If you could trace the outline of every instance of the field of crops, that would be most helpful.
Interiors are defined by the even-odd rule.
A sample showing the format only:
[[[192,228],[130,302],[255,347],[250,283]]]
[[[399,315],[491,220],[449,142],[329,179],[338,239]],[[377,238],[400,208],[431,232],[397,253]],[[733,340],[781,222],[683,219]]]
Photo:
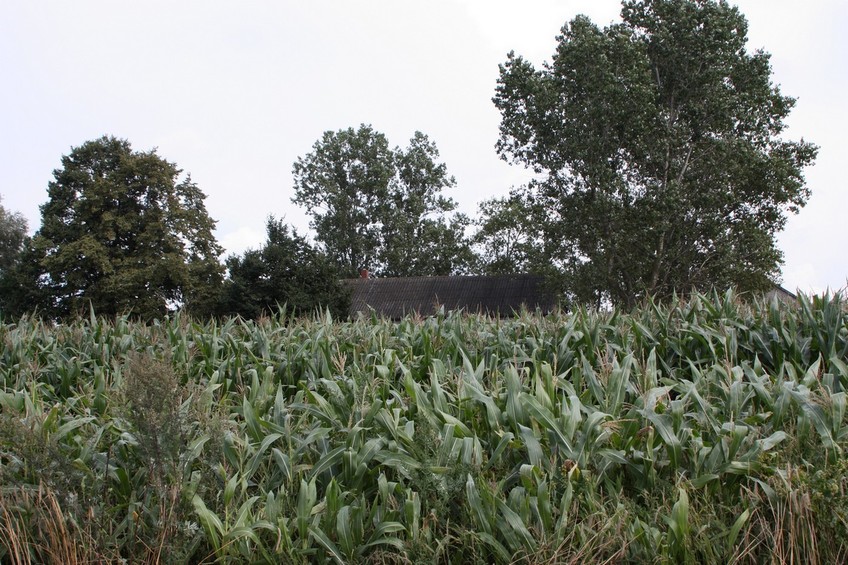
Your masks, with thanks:
[[[848,561],[848,306],[839,295],[799,300],[798,304],[745,303],[729,293],[701,296],[667,306],[649,304],[629,314],[583,311],[500,319],[454,314],[392,322],[374,319],[340,322],[325,317],[198,323],[179,317],[152,324],[94,318],[57,326],[30,320],[0,326],[0,485],[0,558],[1,562],[544,563],[642,562],[647,563],[832,563]]]

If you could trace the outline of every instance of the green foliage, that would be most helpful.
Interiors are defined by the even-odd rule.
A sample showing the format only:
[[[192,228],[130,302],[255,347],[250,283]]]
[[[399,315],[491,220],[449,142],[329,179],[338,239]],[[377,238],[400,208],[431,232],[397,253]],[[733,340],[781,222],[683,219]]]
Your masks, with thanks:
[[[0,312],[4,319],[11,319],[18,318],[27,313],[33,313],[42,314],[50,303],[49,289],[44,285],[43,272],[40,266],[41,254],[32,247],[31,240],[26,240],[23,248],[19,253],[17,261],[6,271],[0,275]]]
[[[31,415],[23,419],[16,415],[16,401],[5,395],[2,416],[2,443],[0,475],[4,484],[15,486],[0,493],[0,514],[15,525],[12,533],[32,536],[30,543],[16,549],[20,562],[86,562],[144,556],[143,562],[183,563],[197,548],[202,540],[199,529],[190,525],[193,515],[184,497],[198,488],[202,472],[193,469],[199,445],[205,442],[203,425],[187,423],[187,389],[180,385],[171,366],[140,352],[127,351],[128,363],[110,365],[111,377],[102,364],[95,367],[92,381],[57,387],[68,395],[64,403],[42,404],[58,398],[50,387],[38,382],[24,399],[24,407]],[[62,369],[80,377],[81,365]],[[71,344],[64,351],[74,350]]]
[[[317,310],[329,309],[335,316],[346,316],[350,302],[349,293],[340,280],[341,274],[322,252],[316,249],[305,239],[280,221],[270,217],[267,223],[267,241],[261,249],[247,251],[241,256],[231,256],[226,262],[229,274],[222,291],[221,313],[227,315],[240,315],[246,318],[256,318],[265,313],[270,313],[281,307],[285,307],[297,316],[307,315]]]
[[[30,258],[24,251],[28,228],[26,220],[21,214],[10,211],[0,205],[0,315],[19,315],[24,305],[29,303],[29,293],[26,289],[26,278],[25,273],[30,263]]]
[[[438,163],[439,153],[434,142],[420,132],[415,132],[407,149],[395,148],[396,177],[389,187],[387,206],[381,211],[382,237],[378,261],[382,266],[379,272],[385,276],[447,275],[465,272],[473,260],[464,232],[470,221],[463,214],[451,214],[456,208],[456,202],[442,195],[441,191],[456,187],[455,179],[447,174],[447,167],[442,163]]]
[[[815,145],[783,139],[784,121],[795,103],[772,83],[768,54],[746,51],[747,21],[735,6],[710,0],[624,1],[622,23],[600,28],[581,15],[563,27],[552,61],[540,69],[513,53],[501,67],[494,103],[502,113],[498,151],[503,158],[531,168],[540,175],[515,200],[491,202],[484,227],[505,213],[522,219],[526,240],[542,239],[537,264],[555,266],[561,271],[565,291],[580,302],[633,305],[646,296],[670,297],[674,292],[734,285],[742,291],[765,291],[778,276],[781,257],[774,235],[785,226],[787,212],[796,212],[809,198],[802,171],[815,160]]]
[[[28,228],[26,220],[20,213],[9,211],[0,204],[0,276],[6,273],[12,266],[16,264],[26,238]],[[2,197],[0,197],[0,202],[2,202]]]
[[[72,149],[62,160],[62,168],[56,170],[48,188],[49,200],[41,206],[42,226],[31,241],[28,250],[29,263],[20,284],[40,290],[41,303],[22,305],[27,308],[38,306],[45,315],[60,317],[88,312],[90,305],[102,316],[128,312],[145,320],[161,316],[181,304],[200,315],[210,312],[216,301],[222,268],[217,259],[221,251],[213,236],[214,221],[209,218],[203,203],[205,197],[189,177],[177,182],[181,171],[154,152],[134,152],[127,141],[109,137],[103,137]]]
[[[518,220],[526,216],[529,206],[522,198],[520,193],[513,193],[509,197],[482,201],[479,206],[478,229],[473,238],[474,243],[479,249],[479,255],[481,262],[481,270],[490,275],[538,272],[541,270],[544,241],[541,232],[534,231],[534,225]]]
[[[749,305],[730,292],[658,304],[649,302],[629,313],[582,311],[501,319],[455,314],[390,322],[373,319],[335,322],[326,316],[195,322],[179,315],[152,323],[91,318],[52,326],[31,318],[0,326],[0,493],[0,560],[23,554],[44,562],[73,546],[78,561],[175,559],[188,562],[387,563],[454,562],[472,563],[629,562],[685,563],[750,562],[844,562],[846,555],[844,502],[848,417],[848,307],[841,296],[803,297],[798,305],[759,301]]]
[[[465,272],[474,259],[463,232],[470,221],[462,214],[451,214],[456,208],[455,202],[441,194],[442,190],[455,187],[455,180],[447,174],[446,165],[437,162],[439,154],[435,144],[424,134],[416,131],[407,149],[390,149],[385,136],[365,124],[356,129],[328,131],[314,145],[311,153],[298,159],[293,168],[295,187],[294,203],[304,206],[313,219],[311,225],[331,260],[348,276],[356,276],[363,267],[383,276],[445,275]]]

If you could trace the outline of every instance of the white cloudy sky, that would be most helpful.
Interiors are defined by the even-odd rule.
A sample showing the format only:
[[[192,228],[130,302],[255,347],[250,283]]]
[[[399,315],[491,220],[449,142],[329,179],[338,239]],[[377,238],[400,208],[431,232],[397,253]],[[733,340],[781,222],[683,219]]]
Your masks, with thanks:
[[[405,145],[416,129],[431,136],[459,186],[453,196],[470,215],[481,199],[503,194],[526,178],[526,172],[500,161],[494,152],[499,116],[491,101],[500,64],[511,49],[540,65],[552,55],[560,26],[581,12],[603,26],[619,18],[618,0],[322,0],[242,1],[0,0],[0,190],[5,208],[22,212],[36,230],[51,174],[71,148],[107,133],[128,139],[138,151],[157,147],[160,155],[184,168],[207,195],[207,208],[218,223],[217,238],[231,253],[262,244],[267,215],[283,216],[304,231],[309,221],[292,203],[291,163],[306,153],[323,132],[369,123],[387,135],[392,145]],[[775,83],[799,101],[789,120],[788,137],[809,139],[822,147],[816,165],[806,172],[812,198],[779,239],[785,253],[784,286],[808,291],[845,287],[848,276],[846,233],[845,135],[848,130],[844,97],[848,89],[848,41],[842,29],[848,19],[846,0],[735,0],[750,22],[749,46],[771,52]]]

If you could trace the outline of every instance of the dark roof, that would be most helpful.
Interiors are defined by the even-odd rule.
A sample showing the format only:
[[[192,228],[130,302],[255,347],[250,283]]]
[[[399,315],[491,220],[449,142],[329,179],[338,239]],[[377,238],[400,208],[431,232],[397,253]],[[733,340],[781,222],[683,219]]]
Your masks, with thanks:
[[[782,301],[787,302],[793,302],[797,300],[797,296],[791,292],[779,285],[775,285],[775,288],[771,290],[766,293],[766,298],[770,300],[775,297]]]
[[[524,307],[531,309],[539,308],[546,312],[553,309],[556,302],[552,294],[545,290],[543,277],[532,275],[501,275],[497,276],[454,276],[350,279],[343,281],[352,288],[351,315],[355,316],[358,312],[369,313],[373,309],[377,315],[400,320],[405,314],[416,313],[426,316],[434,314],[440,306],[447,311],[461,309],[467,312],[510,315]]]

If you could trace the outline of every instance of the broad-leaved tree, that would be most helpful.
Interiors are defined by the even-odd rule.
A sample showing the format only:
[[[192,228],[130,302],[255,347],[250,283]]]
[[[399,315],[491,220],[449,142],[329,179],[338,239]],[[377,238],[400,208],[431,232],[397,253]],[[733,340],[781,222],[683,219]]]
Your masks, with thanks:
[[[524,221],[535,234],[541,229],[545,243],[540,261],[560,270],[566,290],[575,300],[630,305],[647,295],[668,296],[673,292],[733,285],[743,291],[765,290],[778,279],[782,256],[774,237],[785,225],[787,214],[803,207],[809,195],[802,170],[813,162],[818,149],[808,142],[786,139],[784,122],[795,102],[774,84],[767,52],[747,49],[747,22],[742,13],[728,2],[709,0],[631,0],[623,2],[622,22],[602,28],[581,15],[563,27],[553,59],[540,68],[512,52],[501,68],[494,102],[502,114],[497,150],[504,159],[529,167],[539,175],[526,188],[522,200],[533,204],[525,210]]]
[[[254,319],[264,314],[270,314],[282,307],[298,316],[307,315],[328,309],[336,316],[346,316],[350,301],[350,292],[341,281],[340,271],[325,255],[281,221],[272,217],[267,220],[267,240],[264,246],[257,250],[248,250],[242,254],[229,257],[226,262],[229,274],[222,293],[221,313],[227,315],[240,315],[245,318]]]
[[[443,190],[454,188],[456,184],[443,163],[438,162],[439,154],[435,144],[424,134],[416,132],[407,148],[390,148],[387,137],[366,124],[358,128],[326,132],[307,155],[298,159],[294,165],[295,195],[293,202],[304,207],[312,217],[311,226],[315,231],[317,240],[346,276],[355,276],[362,267],[383,276],[446,275],[460,273],[468,269],[473,257],[465,233],[469,221],[464,215],[455,213],[456,202],[443,195]]]
[[[181,170],[152,151],[133,151],[128,141],[107,135],[74,148],[64,157],[48,187],[48,201],[41,206],[42,225],[31,241],[29,253],[36,266],[36,278],[29,283],[40,288],[47,301],[41,305],[44,313],[57,317],[86,312],[91,304],[96,313],[106,315],[127,313],[147,320],[161,315],[179,306],[199,315],[209,313],[217,303],[223,269],[218,259],[221,250],[213,234],[215,223],[209,216],[204,205],[205,196],[189,176],[181,177]]]

